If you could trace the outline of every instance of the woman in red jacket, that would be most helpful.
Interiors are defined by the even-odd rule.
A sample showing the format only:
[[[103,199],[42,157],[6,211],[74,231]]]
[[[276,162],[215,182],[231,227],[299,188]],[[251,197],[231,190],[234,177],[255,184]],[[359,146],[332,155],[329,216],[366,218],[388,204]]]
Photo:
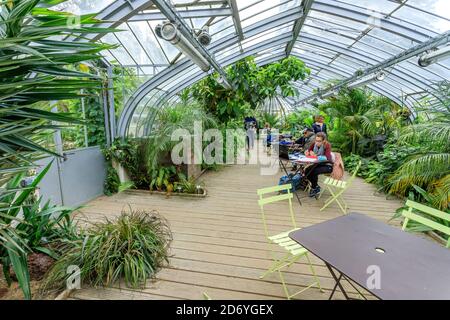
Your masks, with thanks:
[[[308,179],[311,182],[312,188],[309,195],[311,197],[317,196],[321,190],[318,184],[318,177],[320,174],[331,173],[333,169],[333,161],[331,151],[331,144],[327,141],[327,137],[324,132],[320,132],[316,134],[315,143],[310,146],[309,150],[305,152],[305,156],[325,156],[328,162],[322,163],[308,167],[305,172]]]

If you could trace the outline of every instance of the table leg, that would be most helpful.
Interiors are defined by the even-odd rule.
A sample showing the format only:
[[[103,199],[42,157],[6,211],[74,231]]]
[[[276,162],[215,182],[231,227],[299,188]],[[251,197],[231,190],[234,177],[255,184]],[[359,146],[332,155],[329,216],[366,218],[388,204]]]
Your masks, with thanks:
[[[330,296],[329,296],[328,300],[331,300],[338,286],[338,284],[340,281],[342,277],[342,274],[341,274],[338,279],[338,280],[335,284],[332,291]]]
[[[289,177],[289,173],[288,173],[286,168],[282,160],[280,158],[279,160],[280,164],[287,177]],[[295,195],[300,205],[301,207],[302,205],[302,203],[296,189],[293,192]],[[298,173],[298,169],[293,175],[294,176]],[[289,179],[289,182],[293,182],[292,179]],[[294,187],[293,185],[292,187]]]
[[[342,273],[340,273],[339,279],[336,275],[331,266],[327,263],[326,262],[326,266],[331,274],[333,278],[336,282],[335,288],[329,298],[330,299],[331,299],[336,289],[336,286],[339,286],[340,289],[347,301],[348,300],[350,299],[345,290],[340,282],[342,277]]]

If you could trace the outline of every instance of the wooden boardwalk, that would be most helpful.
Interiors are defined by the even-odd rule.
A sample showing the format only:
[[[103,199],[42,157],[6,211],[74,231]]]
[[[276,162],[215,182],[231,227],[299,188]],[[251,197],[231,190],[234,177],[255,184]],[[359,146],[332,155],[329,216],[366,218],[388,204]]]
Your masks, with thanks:
[[[151,210],[156,209],[169,221],[174,239],[171,245],[171,254],[170,265],[161,270],[157,275],[157,279],[148,281],[144,290],[132,290],[118,284],[117,287],[104,289],[84,288],[73,293],[71,299],[202,299],[204,291],[213,299],[286,299],[282,287],[276,274],[272,274],[262,280],[258,277],[271,265],[270,252],[264,237],[256,193],[258,188],[276,185],[280,175],[262,176],[258,166],[250,165],[237,165],[223,168],[216,172],[208,172],[199,179],[205,181],[208,191],[207,198],[195,199],[173,196],[169,198],[142,191],[127,192],[110,197],[101,197],[91,202],[78,213],[78,218],[94,221],[107,217],[112,218],[130,205],[134,208]],[[357,178],[345,198],[350,206],[350,211],[360,212],[380,220],[387,222],[402,204],[400,200],[387,200],[385,195],[376,195],[375,187]],[[294,197],[294,208],[299,226],[304,227],[337,217],[342,214],[335,203],[322,212],[319,211],[327,194],[320,200],[305,198],[301,207]],[[311,256],[325,292],[312,288],[297,296],[298,299],[327,299],[334,282],[322,262],[315,257]],[[286,271],[286,280],[292,292],[297,291],[313,281],[307,265],[301,260]],[[273,233],[290,230],[287,204],[277,204],[267,208],[272,213],[268,220]],[[342,294],[338,293],[335,298],[343,298]],[[350,292],[356,292],[347,285]],[[399,221],[389,222],[399,225]]]

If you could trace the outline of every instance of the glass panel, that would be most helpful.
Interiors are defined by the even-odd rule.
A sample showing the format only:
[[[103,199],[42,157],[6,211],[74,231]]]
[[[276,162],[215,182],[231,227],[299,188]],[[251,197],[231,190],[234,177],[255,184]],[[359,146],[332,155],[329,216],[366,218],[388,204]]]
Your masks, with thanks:
[[[289,34],[292,30],[293,25],[294,24],[290,23],[288,24],[278,28],[268,30],[264,32],[258,34],[254,36],[250,37],[245,40],[241,42],[244,49],[248,48],[254,45],[278,36],[284,34],[284,35]]]
[[[407,4],[407,5],[419,8],[423,10],[440,16],[444,18],[450,19],[450,2],[447,0],[409,0]]]
[[[358,31],[362,31],[366,29],[367,28],[367,24],[355,21],[330,14],[313,10],[311,10],[308,16],[309,19],[312,19],[324,21],[334,25],[337,27],[339,26],[343,28],[342,29]],[[314,5],[313,8],[314,10]]]
[[[149,57],[142,47],[139,42],[130,30],[127,24],[121,24],[120,29],[125,31],[118,32],[114,34],[120,41],[122,45],[126,50],[132,57],[137,64],[153,64]]]
[[[263,20],[269,18],[286,10],[294,7],[298,1],[274,0],[263,0],[265,1],[258,2],[257,5],[249,7],[240,11],[240,15],[242,27],[244,28]]]
[[[51,8],[54,10],[71,12],[78,15],[90,13],[97,13],[108,6],[108,5],[112,4],[116,0],[68,0]]]
[[[317,36],[333,41],[347,45],[351,45],[354,41],[354,40],[347,37],[341,36],[327,31],[314,28],[307,26],[303,26],[301,34],[306,34],[314,36]],[[300,38],[301,40],[301,35]]]
[[[373,28],[368,34],[369,35],[380,40],[390,43],[393,45],[392,47],[391,45],[392,50],[395,50],[393,46],[401,47],[399,48],[405,49],[409,48],[417,44],[417,42],[415,42],[399,35],[386,31],[377,28]]]
[[[352,0],[340,0],[340,2],[342,2],[360,7],[363,10],[368,10],[366,11],[372,10],[377,12],[381,12],[387,14],[391,13],[393,10],[399,6],[399,3],[395,3],[394,1],[380,0],[360,0],[356,1]]]
[[[131,29],[134,33],[144,49],[151,59],[154,64],[166,64],[169,62],[166,58],[155,36],[149,26],[146,21],[140,22],[130,22],[129,25]]]
[[[121,45],[120,47],[110,51],[110,52],[114,57],[117,62],[123,65],[135,65],[136,63],[129,55],[124,49]],[[110,44],[117,44],[119,43],[117,39],[113,34],[108,34],[102,38],[102,42],[103,42]]]
[[[393,16],[430,30],[436,32],[440,33],[445,31],[450,30],[450,21],[445,19],[440,18],[418,10],[405,6],[395,12]],[[447,13],[450,9],[450,4],[447,0],[447,7],[446,5]]]
[[[331,58],[333,58],[337,53],[336,51],[328,50],[322,48],[316,47],[312,45],[304,43],[297,41],[294,47],[295,48],[298,50],[300,50],[307,51],[311,53],[317,54]]]

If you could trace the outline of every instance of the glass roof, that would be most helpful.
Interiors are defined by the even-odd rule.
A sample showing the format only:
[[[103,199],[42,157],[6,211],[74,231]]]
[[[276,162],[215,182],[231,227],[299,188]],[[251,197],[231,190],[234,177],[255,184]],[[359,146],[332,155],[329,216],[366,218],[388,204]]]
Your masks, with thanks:
[[[445,0],[259,0],[175,0],[171,2],[188,27],[195,30],[208,26],[212,41],[206,49],[222,68],[249,55],[255,55],[257,63],[264,64],[285,58],[287,53],[303,60],[312,71],[309,79],[295,84],[299,91],[299,97],[285,100],[293,105],[308,97],[331,80],[343,80],[353,76],[355,72],[375,66],[409,49],[450,30],[450,0]],[[137,0],[71,0],[56,6],[58,10],[66,10],[79,14],[99,12],[98,16],[123,31],[102,37],[101,41],[121,46],[104,54],[108,61],[119,66],[136,68],[138,74],[148,78],[141,91],[146,93],[139,96],[132,109],[123,117],[132,134],[141,134],[137,130],[142,130],[139,118],[146,113],[145,108],[166,99],[170,99],[183,89],[207,75],[191,62],[174,46],[156,36],[154,26],[167,19],[151,1]],[[384,81],[370,84],[370,88],[410,107],[426,93],[430,93],[439,81],[450,80],[450,58],[423,68],[417,65],[418,56],[400,62],[386,70],[388,75]],[[300,25],[299,34],[293,32]],[[287,49],[292,41],[292,50]],[[308,2],[313,2],[309,9]],[[170,72],[177,76],[170,77]]]

